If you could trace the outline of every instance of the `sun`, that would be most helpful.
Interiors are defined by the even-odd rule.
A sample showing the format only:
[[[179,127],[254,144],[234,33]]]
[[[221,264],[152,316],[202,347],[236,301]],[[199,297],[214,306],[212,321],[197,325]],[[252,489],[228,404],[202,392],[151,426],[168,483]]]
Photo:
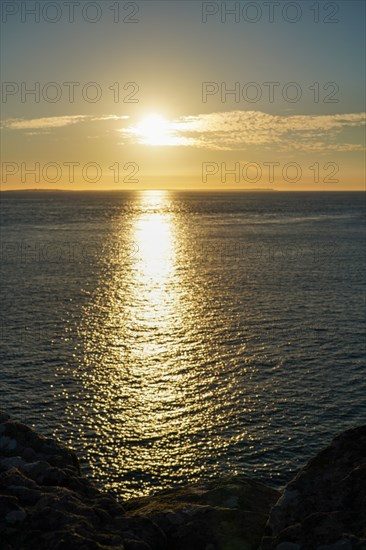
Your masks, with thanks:
[[[121,134],[130,138],[136,143],[151,146],[179,146],[190,145],[190,139],[182,135],[182,123],[178,120],[169,120],[160,114],[156,113],[151,113],[143,118],[137,123],[126,128],[122,128],[119,130]]]
[[[159,114],[151,114],[142,119],[140,123],[136,127],[136,133],[140,138],[142,143],[150,145],[165,145],[169,144],[170,140],[170,134],[171,130],[169,121]]]

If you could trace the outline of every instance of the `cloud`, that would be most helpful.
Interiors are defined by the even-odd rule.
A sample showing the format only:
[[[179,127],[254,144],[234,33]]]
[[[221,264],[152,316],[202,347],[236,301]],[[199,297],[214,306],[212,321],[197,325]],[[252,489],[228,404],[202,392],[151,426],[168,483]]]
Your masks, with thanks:
[[[212,150],[234,151],[257,146],[285,151],[363,151],[365,145],[354,140],[352,144],[342,139],[341,133],[345,130],[355,129],[365,125],[365,113],[360,113],[325,115],[273,115],[259,111],[239,111],[219,112],[182,117],[172,120],[160,121],[160,127],[152,128],[143,124],[132,125],[117,129],[124,143],[128,142],[151,145],[191,147]],[[81,123],[110,122],[129,119],[126,115],[105,114],[100,116],[84,115],[70,115],[29,119],[6,119],[1,126],[6,129],[29,131],[28,135],[38,134]]]
[[[58,128],[67,126],[81,122],[85,121],[88,117],[81,115],[76,115],[72,116],[46,117],[43,118],[31,119],[26,120],[22,119],[11,119],[4,121],[3,126],[10,129],[17,130],[54,128]]]
[[[32,119],[10,119],[6,120],[2,123],[2,127],[13,130],[33,130],[54,129],[68,126],[83,122],[88,122],[128,119],[128,116],[106,115],[96,117],[89,115],[64,115],[66,116],[47,117]]]
[[[49,135],[52,133],[48,131],[32,131],[30,132],[26,132],[25,135],[30,136],[38,136]]]
[[[166,144],[173,146],[186,146],[216,150],[236,150],[251,146],[274,147],[285,150],[300,150],[308,151],[328,149],[340,151],[363,150],[363,145],[358,143],[338,143],[339,134],[345,129],[359,127],[365,124],[365,113],[326,115],[288,115],[284,116],[274,115],[258,111],[232,111],[230,112],[220,112],[183,117],[169,122],[169,139]],[[139,134],[138,127],[131,126],[120,130],[121,135],[129,141],[144,143]]]

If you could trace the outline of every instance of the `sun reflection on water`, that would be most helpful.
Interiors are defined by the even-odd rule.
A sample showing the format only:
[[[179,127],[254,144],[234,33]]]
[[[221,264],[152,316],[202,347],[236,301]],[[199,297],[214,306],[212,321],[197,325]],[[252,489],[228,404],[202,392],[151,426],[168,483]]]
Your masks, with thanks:
[[[151,327],[166,324],[173,313],[172,307],[175,301],[174,288],[172,279],[175,274],[175,247],[174,226],[169,213],[163,213],[159,212],[165,201],[165,196],[164,192],[151,193],[141,195],[141,205],[144,212],[136,221],[133,228],[133,240],[136,244],[139,252],[135,259],[134,269],[133,292],[136,301],[132,305],[139,322],[144,321],[149,322]]]
[[[112,242],[119,242],[129,253],[120,261],[112,247],[98,268],[101,274],[99,283],[86,308],[80,331],[85,335],[81,369],[86,399],[79,405],[84,425],[84,438],[93,438],[89,445],[88,460],[94,476],[98,478],[103,470],[108,471],[107,487],[136,495],[149,493],[154,486],[171,486],[175,479],[195,480],[205,470],[205,460],[211,460],[211,469],[217,458],[231,442],[221,435],[231,418],[226,397],[231,395],[231,383],[217,349],[213,351],[211,333],[220,334],[208,302],[210,291],[204,280],[195,280],[196,269],[192,252],[192,237],[188,223],[182,215],[172,208],[169,192],[146,191],[134,196],[128,209],[115,218],[110,227]],[[218,403],[217,385],[225,388]],[[217,357],[217,362],[209,361],[210,353]],[[219,338],[215,347],[221,346]]]

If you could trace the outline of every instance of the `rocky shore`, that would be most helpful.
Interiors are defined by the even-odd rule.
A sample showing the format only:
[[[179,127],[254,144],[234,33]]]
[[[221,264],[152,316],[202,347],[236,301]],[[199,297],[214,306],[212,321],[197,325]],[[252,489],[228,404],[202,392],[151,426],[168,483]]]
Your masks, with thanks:
[[[6,414],[0,412],[0,550],[286,550],[366,550],[366,426],[349,430],[336,437],[331,444],[308,463],[288,485],[282,493],[253,480],[239,476],[163,491],[153,496],[133,499],[121,504],[110,495],[103,493],[89,480],[81,476],[78,460],[74,453],[57,442],[43,437],[27,426],[13,420]]]

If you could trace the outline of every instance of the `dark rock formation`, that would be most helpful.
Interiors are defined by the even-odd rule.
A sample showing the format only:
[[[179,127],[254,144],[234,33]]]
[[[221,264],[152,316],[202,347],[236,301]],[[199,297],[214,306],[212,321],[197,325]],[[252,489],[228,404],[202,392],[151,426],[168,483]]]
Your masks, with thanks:
[[[366,550],[366,426],[347,431],[335,438],[331,445],[317,455],[286,488],[279,500],[278,492],[259,483],[240,476],[164,491],[149,497],[133,499],[121,505],[110,495],[103,493],[88,480],[81,477],[78,460],[74,453],[51,439],[43,438],[27,426],[12,420],[0,411],[0,550],[256,550],[260,544],[261,550]]]
[[[265,525],[271,508],[278,499],[279,492],[255,481],[240,476],[236,476],[230,479],[219,480],[193,485],[189,487],[163,491],[154,496],[130,500],[125,506],[130,515],[142,515],[148,517],[166,534],[169,549],[173,550],[251,550],[257,549],[262,537]]]
[[[123,508],[110,496],[103,494],[89,481],[81,477],[77,458],[74,453],[66,449],[51,439],[45,439],[26,426],[17,422],[11,421],[7,415],[0,414],[0,550],[146,550],[154,548],[166,549],[166,538],[159,528],[146,518],[127,518]]]
[[[266,535],[262,541],[261,550],[366,550],[366,425],[345,432],[335,438],[331,444],[308,463],[288,485],[282,496],[272,510],[266,529]]]
[[[279,496],[276,491],[256,482],[241,477],[201,484],[188,488],[162,492],[156,496],[130,501],[123,507],[112,497],[101,492],[88,480],[81,477],[78,461],[75,454],[54,441],[40,436],[27,426],[11,420],[8,415],[0,414],[0,550],[238,550],[253,550],[258,547],[270,509]]]

